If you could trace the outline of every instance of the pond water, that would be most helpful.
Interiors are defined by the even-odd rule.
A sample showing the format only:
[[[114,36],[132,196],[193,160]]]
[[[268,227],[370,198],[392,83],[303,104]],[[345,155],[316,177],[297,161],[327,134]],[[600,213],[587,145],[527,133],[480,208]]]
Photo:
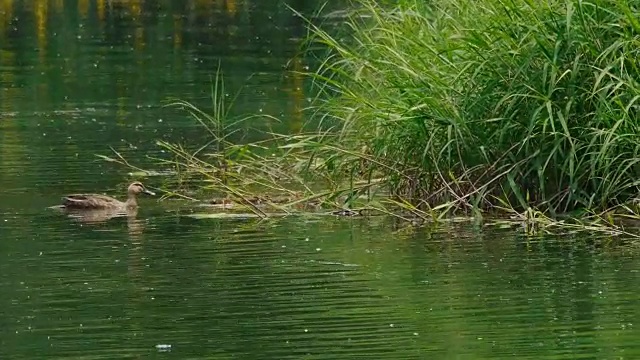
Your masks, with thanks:
[[[159,139],[196,143],[206,140],[201,129],[183,113],[163,106],[169,98],[181,98],[205,107],[210,103],[211,78],[220,65],[230,95],[243,88],[231,113],[266,113],[283,120],[278,124],[250,123],[246,129],[274,126],[281,131],[295,131],[305,122],[301,112],[310,97],[303,79],[290,71],[307,67],[299,49],[305,30],[303,21],[291,14],[287,4],[311,16],[323,1],[201,1],[11,0],[0,2],[0,307],[0,359],[66,358],[293,359],[430,359],[434,358],[631,359],[640,357],[640,306],[636,285],[640,285],[640,249],[631,242],[591,235],[525,237],[519,228],[500,229],[466,223],[411,228],[387,218],[296,217],[265,220],[219,219],[198,220],[184,216],[179,207],[145,198],[136,218],[118,218],[98,223],[82,223],[48,210],[66,192],[93,191],[119,195],[131,179],[126,168],[99,160],[94,154],[112,155],[110,146],[136,164],[152,164],[147,156],[163,156],[154,142]],[[161,179],[149,178],[144,180],[152,189]],[[321,20],[331,26],[339,17]]]

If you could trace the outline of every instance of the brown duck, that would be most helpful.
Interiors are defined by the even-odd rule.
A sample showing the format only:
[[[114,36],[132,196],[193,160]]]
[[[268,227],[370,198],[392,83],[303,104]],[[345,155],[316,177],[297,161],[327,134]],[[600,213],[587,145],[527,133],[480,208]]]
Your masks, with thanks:
[[[156,194],[146,189],[142,183],[138,182],[134,182],[129,185],[127,193],[128,197],[126,202],[122,202],[114,198],[105,195],[97,194],[73,194],[63,197],[63,208],[71,210],[96,210],[100,209],[104,210],[121,211],[129,211],[137,208],[137,195],[141,194],[154,195]]]

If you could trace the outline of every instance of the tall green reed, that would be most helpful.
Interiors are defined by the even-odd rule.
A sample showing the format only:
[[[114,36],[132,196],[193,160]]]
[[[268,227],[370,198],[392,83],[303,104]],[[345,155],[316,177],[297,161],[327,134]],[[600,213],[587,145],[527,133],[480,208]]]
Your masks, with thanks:
[[[446,204],[452,209],[486,209],[506,204],[523,210],[532,207],[555,214],[579,209],[600,210],[625,202],[637,193],[640,126],[637,101],[640,94],[640,74],[636,60],[639,54],[640,35],[638,23],[628,2],[615,0],[571,1],[484,0],[478,1],[448,0],[426,4],[408,0],[392,8],[381,6],[370,0],[355,1],[359,8],[347,21],[349,37],[336,36],[312,24],[313,41],[330,49],[314,77],[324,97],[318,111],[340,125],[339,142],[366,155],[333,157],[337,176],[358,171],[383,176],[394,195],[430,207]]]

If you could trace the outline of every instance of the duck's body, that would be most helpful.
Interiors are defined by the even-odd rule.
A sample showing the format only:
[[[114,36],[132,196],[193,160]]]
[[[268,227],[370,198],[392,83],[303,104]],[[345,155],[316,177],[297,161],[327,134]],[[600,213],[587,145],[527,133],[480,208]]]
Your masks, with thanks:
[[[122,202],[114,198],[105,195],[95,194],[71,194],[63,197],[63,204],[66,208],[83,209],[102,209],[133,208],[137,207],[137,201],[135,201],[135,197],[130,198],[134,200],[132,201]]]
[[[100,210],[125,211],[135,209],[138,207],[136,196],[142,193],[150,195],[155,195],[154,193],[146,189],[142,183],[138,182],[133,182],[128,188],[128,197],[126,202],[122,202],[114,198],[105,195],[97,194],[72,194],[63,197],[63,208],[73,210]]]

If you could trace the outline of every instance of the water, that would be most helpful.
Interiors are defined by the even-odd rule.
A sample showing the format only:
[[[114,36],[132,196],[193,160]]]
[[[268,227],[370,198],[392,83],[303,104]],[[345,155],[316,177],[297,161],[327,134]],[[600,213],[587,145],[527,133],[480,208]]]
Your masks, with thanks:
[[[0,341],[0,359],[73,358],[420,359],[442,358],[631,359],[640,356],[638,326],[639,249],[634,243],[592,235],[524,237],[518,228],[502,229],[463,223],[413,229],[386,218],[297,217],[259,221],[254,219],[198,220],[186,217],[192,205],[143,199],[138,216],[95,223],[78,222],[46,209],[67,192],[96,191],[119,195],[130,180],[128,169],[97,159],[94,154],[111,154],[110,146],[138,165],[152,164],[146,156],[163,156],[154,140],[205,142],[202,130],[182,112],[162,107],[167,98],[180,97],[204,106],[209,103],[210,79],[220,63],[230,94],[244,86],[232,114],[266,113],[284,120],[278,124],[251,123],[246,128],[276,125],[282,131],[294,131],[305,121],[300,112],[310,96],[303,80],[287,71],[307,66],[299,51],[305,25],[288,11],[283,1],[33,1],[0,1]],[[320,2],[290,1],[292,6],[310,15]],[[152,188],[161,178],[145,179]]]

